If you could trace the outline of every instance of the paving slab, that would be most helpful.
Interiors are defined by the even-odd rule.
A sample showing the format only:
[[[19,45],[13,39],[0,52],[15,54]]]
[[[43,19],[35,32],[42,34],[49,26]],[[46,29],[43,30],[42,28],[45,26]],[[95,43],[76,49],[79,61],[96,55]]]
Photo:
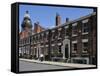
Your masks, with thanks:
[[[64,66],[77,68],[87,68],[96,67],[96,65],[83,64],[70,63],[57,62],[49,61],[42,61],[42,62],[38,60],[30,59],[24,59],[20,58],[20,60],[30,62],[38,63],[43,64],[47,64],[60,66]]]

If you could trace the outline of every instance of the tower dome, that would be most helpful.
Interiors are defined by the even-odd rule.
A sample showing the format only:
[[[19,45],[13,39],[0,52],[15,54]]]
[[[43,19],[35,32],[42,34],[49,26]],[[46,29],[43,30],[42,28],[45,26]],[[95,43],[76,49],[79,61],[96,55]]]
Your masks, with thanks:
[[[24,16],[24,18],[27,17],[25,18],[30,18],[29,12],[27,10]]]
[[[30,28],[32,28],[32,24],[29,13],[27,10],[24,16],[24,20],[23,18],[22,25],[21,24],[23,30],[25,27]]]

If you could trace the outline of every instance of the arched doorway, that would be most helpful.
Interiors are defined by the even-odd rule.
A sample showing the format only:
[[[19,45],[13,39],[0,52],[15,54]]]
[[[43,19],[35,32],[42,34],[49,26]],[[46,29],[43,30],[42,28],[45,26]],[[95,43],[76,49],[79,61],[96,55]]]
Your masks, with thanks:
[[[68,39],[64,39],[63,42],[63,44],[61,48],[63,55],[63,59],[65,59],[68,58],[66,59],[70,58],[70,40]]]
[[[65,47],[65,58],[68,58],[69,56],[69,49],[68,51],[69,47],[68,49],[68,44],[66,44]]]

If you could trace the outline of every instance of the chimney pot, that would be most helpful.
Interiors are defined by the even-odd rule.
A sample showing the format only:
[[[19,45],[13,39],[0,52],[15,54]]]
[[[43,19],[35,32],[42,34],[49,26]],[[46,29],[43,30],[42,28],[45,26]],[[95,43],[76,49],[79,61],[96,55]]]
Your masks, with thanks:
[[[66,22],[70,21],[69,20],[69,18],[66,18]]]
[[[61,18],[59,14],[57,12],[56,15],[56,26],[59,26],[61,23]]]

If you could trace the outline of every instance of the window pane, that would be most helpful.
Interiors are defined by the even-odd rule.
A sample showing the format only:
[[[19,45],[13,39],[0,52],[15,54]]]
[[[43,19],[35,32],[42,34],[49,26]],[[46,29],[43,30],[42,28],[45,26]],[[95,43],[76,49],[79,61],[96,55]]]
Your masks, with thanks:
[[[76,36],[77,32],[77,26],[72,26],[72,34],[75,34]]]
[[[82,27],[82,31],[84,32],[88,32],[89,28],[88,27],[88,23],[84,23]]]
[[[84,42],[83,45],[83,51],[88,51],[88,42]]]

